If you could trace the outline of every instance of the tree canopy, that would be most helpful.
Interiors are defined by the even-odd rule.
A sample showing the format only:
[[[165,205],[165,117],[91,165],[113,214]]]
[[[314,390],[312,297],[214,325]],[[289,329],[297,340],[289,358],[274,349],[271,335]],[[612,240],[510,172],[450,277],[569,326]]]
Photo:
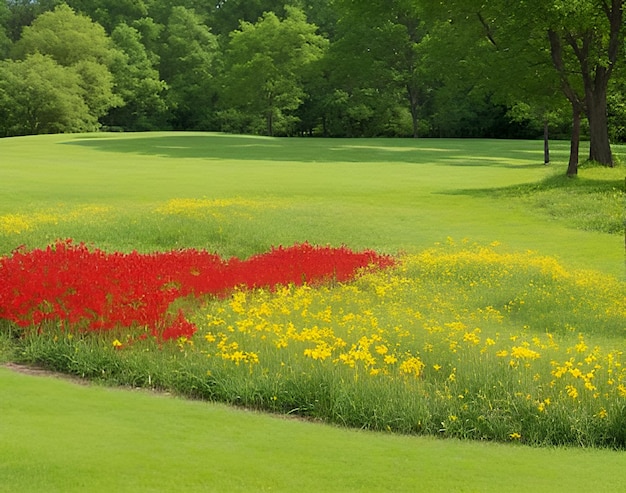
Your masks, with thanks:
[[[86,1],[76,0],[6,0],[0,4],[0,57],[3,76],[0,85],[1,135],[78,131],[102,127],[123,130],[163,129],[232,131],[274,135],[474,137],[539,138],[548,134],[572,139],[569,174],[577,172],[579,138],[590,138],[590,159],[612,166],[611,141],[626,141],[626,72],[624,0],[530,0],[523,2],[468,0],[290,0],[279,5],[269,0],[222,0],[209,4],[195,0]],[[33,101],[40,101],[34,118]]]

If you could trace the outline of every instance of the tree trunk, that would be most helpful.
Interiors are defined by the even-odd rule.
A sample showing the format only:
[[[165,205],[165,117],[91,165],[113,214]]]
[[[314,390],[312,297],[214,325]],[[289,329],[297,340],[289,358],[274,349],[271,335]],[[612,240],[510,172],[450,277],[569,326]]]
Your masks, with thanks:
[[[563,59],[563,54],[561,40],[558,34],[552,30],[548,30],[548,36],[550,44],[553,64],[560,76],[561,80],[561,84],[563,92],[571,104],[573,113],[571,143],[569,160],[567,172],[567,176],[576,176],[578,168],[581,115],[584,106],[584,102],[569,82],[568,75]]]
[[[603,0],[600,5],[608,23],[608,29],[603,33],[601,28],[587,28],[582,31],[570,30],[559,33],[549,28],[548,35],[551,49],[552,61],[560,76],[564,93],[574,108],[575,127],[580,125],[580,111],[584,110],[589,121],[590,131],[590,150],[589,159],[607,166],[614,166],[609,140],[606,96],[608,84],[622,44],[624,0]],[[567,43],[578,62],[580,71],[576,71],[582,78],[584,94],[579,94],[568,78],[572,73],[564,63],[561,36],[563,40]],[[579,161],[571,156],[567,175],[576,174],[569,171],[574,161]],[[580,131],[579,127],[573,134]]]
[[[418,138],[419,134],[419,122],[418,118],[419,106],[418,91],[409,84],[407,88],[408,97],[410,105],[410,111],[412,119],[413,138]]]
[[[550,140],[548,134],[548,119],[544,117],[543,124],[543,164],[550,164]]]
[[[567,176],[573,177],[577,175],[579,154],[580,133],[581,121],[581,109],[577,105],[573,105],[573,119],[571,139],[569,163],[568,162]]]
[[[609,140],[606,95],[607,90],[606,85],[600,87],[596,84],[595,90],[591,91],[587,91],[587,106],[588,110],[587,114],[589,122],[590,138],[590,147],[589,160],[597,162],[606,166],[613,167],[613,160],[611,148]]]
[[[270,111],[268,112],[266,120],[267,124],[267,131],[269,136],[273,136],[273,112],[270,108]]]

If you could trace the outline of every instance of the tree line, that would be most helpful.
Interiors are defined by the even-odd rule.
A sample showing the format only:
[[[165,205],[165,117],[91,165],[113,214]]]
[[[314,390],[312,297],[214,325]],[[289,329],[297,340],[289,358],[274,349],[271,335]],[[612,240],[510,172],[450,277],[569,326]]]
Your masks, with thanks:
[[[614,161],[609,142],[626,142],[626,75],[623,0],[530,0],[514,3],[503,0],[289,0],[281,3],[274,0],[63,0],[8,0],[0,4],[0,136],[107,129],[114,131],[166,130],[207,130],[274,135],[445,137],[546,138],[546,162],[548,158],[547,135],[572,139],[568,174],[577,173],[579,138],[590,138],[590,159],[611,166]]]

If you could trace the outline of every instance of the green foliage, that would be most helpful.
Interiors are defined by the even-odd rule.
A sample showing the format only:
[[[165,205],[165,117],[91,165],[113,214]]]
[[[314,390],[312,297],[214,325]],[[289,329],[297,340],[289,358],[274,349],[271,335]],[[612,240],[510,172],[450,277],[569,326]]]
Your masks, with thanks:
[[[216,89],[214,80],[216,75],[219,57],[217,39],[194,11],[178,5],[172,9],[163,37],[163,44],[161,48],[160,69],[161,77],[169,84],[166,100],[171,113],[170,120],[174,129],[209,129],[213,111]]]
[[[145,130],[157,128],[162,122],[166,107],[163,95],[167,88],[166,83],[160,79],[158,70],[153,66],[148,53],[142,41],[142,37],[138,30],[125,24],[118,24],[110,36],[121,53],[112,64],[111,70],[114,75],[116,86],[116,93],[120,95],[124,102],[121,107],[111,109],[104,120],[110,127],[122,126],[129,130]]]
[[[25,27],[21,37],[15,46],[14,53],[16,57],[22,58],[29,54],[38,53],[51,56],[56,62],[65,67],[70,67],[86,60],[107,66],[111,63],[115,55],[113,47],[103,28],[84,15],[77,14],[66,5],[62,5],[49,12],[43,13],[30,26]]]
[[[106,29],[108,33],[112,33],[118,25],[125,24],[130,24],[134,21],[146,17],[148,13],[147,1],[142,0],[69,0],[64,2],[73,9],[86,15]]]
[[[97,121],[86,102],[83,80],[75,70],[58,65],[50,56],[36,54],[27,56],[25,60],[12,61],[8,60],[0,62],[0,135],[5,136],[45,133],[90,131],[97,129]]]
[[[232,33],[227,53],[226,62],[227,67],[225,100],[229,107],[236,109],[255,119],[262,118],[265,123],[265,131],[268,135],[281,134],[293,134],[296,118],[293,113],[300,107],[306,95],[304,91],[303,80],[307,66],[320,58],[327,46],[327,40],[316,33],[316,26],[308,23],[303,12],[294,8],[286,8],[287,12],[285,19],[281,20],[272,12],[266,13],[256,24],[242,23],[240,30]]]
[[[123,100],[113,92],[114,82],[110,67],[118,54],[101,26],[92,22],[89,18],[76,14],[66,5],[61,5],[53,11],[44,13],[35,20],[32,25],[24,29],[23,35],[14,47],[14,55],[19,58],[28,59],[30,63],[45,60],[38,55],[43,55],[65,69],[65,73],[71,73],[78,77],[78,83],[83,104],[88,108],[89,118],[93,120],[92,127],[110,108],[120,105]],[[38,133],[54,131],[77,131],[80,127],[75,124],[71,126],[67,124],[67,116],[62,119],[54,116],[47,118],[48,127],[43,127],[24,120],[23,114],[30,112],[27,107],[21,111],[13,112],[12,117],[20,119],[11,120],[11,125],[20,128],[27,128],[29,133]],[[86,120],[85,116],[77,108],[77,103],[70,109],[66,103],[64,112],[71,115],[72,120]],[[77,93],[71,87],[65,91],[58,86],[53,86],[52,92],[61,92],[59,96],[51,95],[52,100],[64,97],[63,92]],[[39,87],[43,84],[39,83],[33,88],[39,91],[46,90]],[[50,70],[48,62],[48,67],[41,66],[41,70]]]
[[[6,30],[6,18],[8,15],[8,10],[3,10],[6,9],[5,3],[0,6],[0,60],[4,59],[8,54],[11,48],[11,41],[8,36]]]
[[[267,134],[354,137],[382,136],[540,138],[545,120],[550,120],[550,131],[560,138],[569,135],[571,127],[567,99],[587,110],[591,137],[590,158],[607,162],[606,125],[614,142],[622,139],[620,102],[623,28],[610,35],[606,20],[608,14],[594,2],[529,2],[513,6],[506,2],[407,0],[356,2],[349,1],[293,0],[279,5],[267,0],[231,0],[208,4],[196,0],[150,1],[73,0],[58,6],[58,0],[15,0],[0,7],[0,59],[10,52],[17,58],[35,53],[49,54],[64,67],[89,58],[113,72],[113,90],[110,77],[91,68],[82,86],[97,96],[86,101],[99,122],[113,129],[194,129]],[[598,88],[584,92],[579,63],[567,39],[579,42],[586,65],[601,77],[588,73],[585,80],[598,80]],[[618,80],[608,86],[609,120],[604,122],[604,79]],[[560,41],[560,49],[552,52],[546,33],[553,31]],[[554,71],[555,52],[561,53],[563,68]],[[583,103],[584,95],[593,93],[598,100]],[[115,50],[104,32],[116,37]],[[617,46],[617,50],[604,53],[605,46]],[[524,119],[516,109],[526,105]],[[585,31],[590,43],[580,42]],[[569,92],[560,91],[565,81]]]

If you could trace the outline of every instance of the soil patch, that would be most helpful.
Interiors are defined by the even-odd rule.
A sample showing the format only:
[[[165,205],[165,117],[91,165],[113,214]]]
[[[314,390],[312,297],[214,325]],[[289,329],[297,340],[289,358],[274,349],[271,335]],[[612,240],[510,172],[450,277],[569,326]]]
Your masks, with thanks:
[[[60,379],[67,380],[85,385],[91,384],[89,380],[73,375],[66,374],[41,367],[30,365],[9,362],[1,365],[3,367],[15,372],[33,376],[48,377],[58,378]]]

